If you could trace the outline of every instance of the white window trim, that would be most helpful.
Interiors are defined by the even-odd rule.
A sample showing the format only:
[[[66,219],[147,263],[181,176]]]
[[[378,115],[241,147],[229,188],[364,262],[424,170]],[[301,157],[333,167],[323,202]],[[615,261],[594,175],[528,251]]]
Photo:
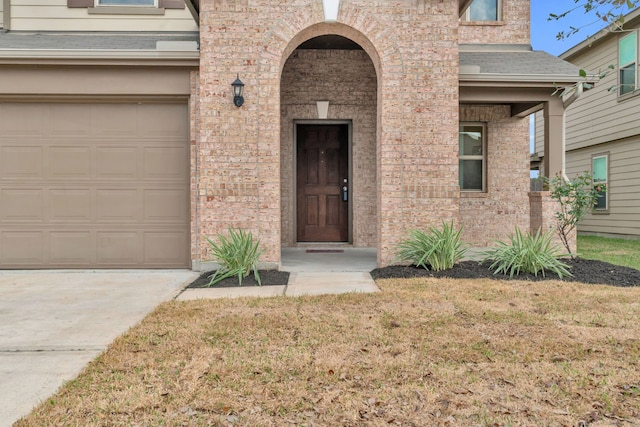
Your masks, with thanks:
[[[622,98],[630,96],[636,93],[639,87],[638,76],[638,68],[639,48],[640,43],[637,30],[633,30],[628,34],[618,39],[617,50],[617,55],[618,71],[617,75],[618,87],[617,94],[619,98]],[[621,93],[622,89],[622,83],[621,74],[622,70],[625,66],[634,63],[632,62],[624,65],[620,65],[620,43],[624,38],[634,36],[636,40],[635,65],[634,73],[635,75],[635,85],[633,89],[625,93]]]
[[[503,0],[496,0],[497,6],[497,19],[495,20],[481,21],[477,21],[471,20],[470,14],[471,6],[470,4],[466,9],[462,20],[466,22],[500,22],[503,20],[502,17],[502,6]]]
[[[97,8],[110,8],[114,7],[125,8],[158,8],[158,0],[153,0],[153,5],[150,4],[146,5],[141,5],[119,4],[103,4],[102,5],[101,0],[95,0],[94,7]]]
[[[605,195],[605,209],[600,209],[594,208],[593,211],[595,213],[609,213],[609,207],[610,209],[609,200],[609,153],[600,153],[602,154],[591,155],[591,175],[593,181],[593,168],[594,160],[601,158],[605,158],[606,170],[606,175],[605,179],[604,184],[606,188]],[[592,185],[602,184],[602,182],[597,183],[593,182]]]
[[[466,193],[487,193],[487,144],[487,125],[483,122],[460,122],[458,127],[467,126],[474,126],[482,128],[482,155],[461,155],[459,143],[458,141],[458,160],[482,160],[482,189],[466,189],[460,188],[460,191]]]

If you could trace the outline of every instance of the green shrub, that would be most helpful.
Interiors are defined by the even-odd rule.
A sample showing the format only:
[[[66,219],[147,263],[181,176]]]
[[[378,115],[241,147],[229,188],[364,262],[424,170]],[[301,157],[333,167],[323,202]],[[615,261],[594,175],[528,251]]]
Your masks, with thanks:
[[[437,229],[431,226],[428,233],[418,230],[411,230],[409,238],[401,242],[398,246],[397,257],[399,261],[408,261],[415,265],[426,269],[430,268],[435,271],[439,271],[452,268],[464,255],[469,248],[461,241],[460,236],[462,229],[456,231],[452,222],[448,224],[442,222],[442,229]]]
[[[227,237],[219,233],[217,234],[218,243],[206,236],[206,239],[210,247],[214,260],[221,266],[211,277],[210,286],[226,278],[230,277],[237,276],[240,286],[243,280],[253,270],[256,281],[261,285],[260,277],[258,272],[257,265],[259,258],[263,252],[259,247],[261,242],[258,240],[254,242],[253,236],[251,232],[246,232],[240,229],[233,229],[229,227],[228,230],[229,236]]]
[[[549,187],[551,198],[559,203],[559,211],[555,213],[557,231],[562,242],[571,257],[575,259],[575,255],[571,250],[570,239],[578,224],[586,214],[591,212],[597,204],[599,198],[603,197],[606,192],[606,185],[593,181],[591,174],[588,171],[578,175],[572,180],[565,180],[562,175],[557,175],[551,180],[542,176],[543,183]]]
[[[540,273],[545,277],[545,271],[555,272],[560,278],[571,275],[566,264],[558,259],[565,255],[560,253],[560,246],[552,244],[553,230],[543,234],[538,230],[535,235],[524,234],[516,227],[515,235],[509,235],[510,242],[496,241],[497,246],[484,253],[486,261],[493,261],[489,268],[496,274],[501,273],[513,276],[521,273],[530,273],[536,276]]]

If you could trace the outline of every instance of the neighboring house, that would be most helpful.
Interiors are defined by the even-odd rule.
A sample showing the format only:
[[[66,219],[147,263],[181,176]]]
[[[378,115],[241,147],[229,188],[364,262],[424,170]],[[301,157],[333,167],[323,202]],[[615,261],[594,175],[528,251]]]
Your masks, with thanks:
[[[208,256],[205,238],[232,226],[252,231],[265,247],[264,263],[279,265],[282,247],[323,244],[377,248],[379,266],[393,262],[396,245],[413,228],[426,228],[452,220],[464,228],[464,238],[474,246],[483,246],[515,230],[538,227],[541,197],[529,197],[529,152],[528,115],[542,108],[548,117],[546,171],[560,172],[562,153],[562,100],[552,95],[555,85],[576,83],[579,69],[546,53],[530,50],[529,0],[470,1],[414,0],[385,1],[343,0],[331,3],[320,0],[187,0],[186,8],[172,0],[36,0],[27,6],[17,0],[4,0],[3,26],[10,31],[0,35],[0,268],[72,268],[183,267],[199,269]],[[244,105],[235,106],[231,83],[238,78],[244,82]]]
[[[596,185],[606,184],[606,191],[602,191],[592,214],[586,216],[577,229],[581,233],[640,238],[640,192],[637,185],[640,179],[640,85],[638,70],[640,17],[640,8],[625,15],[624,30],[606,28],[562,54],[561,58],[591,72],[597,73],[609,71],[594,88],[584,93],[566,112],[566,173],[569,178],[586,171],[590,173]],[[542,159],[545,154],[539,131],[536,140],[535,155]],[[537,131],[542,128],[544,120],[537,115]]]

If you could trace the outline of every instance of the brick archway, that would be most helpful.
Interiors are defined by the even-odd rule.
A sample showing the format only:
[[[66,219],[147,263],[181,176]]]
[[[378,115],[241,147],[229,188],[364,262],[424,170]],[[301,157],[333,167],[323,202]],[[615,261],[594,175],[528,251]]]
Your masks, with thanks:
[[[279,141],[277,154],[280,160],[277,168],[281,173],[277,196],[273,190],[270,197],[279,200],[281,219],[278,229],[280,240],[277,247],[278,254],[284,239],[286,246],[295,240],[291,237],[292,222],[294,214],[288,201],[283,198],[283,185],[289,185],[288,192],[292,191],[292,184],[283,173],[284,159],[291,154],[283,151],[282,127],[289,125],[281,123],[281,100],[280,85],[274,86],[274,80],[280,82],[286,61],[298,46],[311,38],[323,35],[337,35],[350,39],[361,46],[373,65],[376,77],[376,105],[373,150],[372,178],[369,183],[373,188],[370,195],[375,201],[372,208],[374,213],[370,217],[359,220],[357,210],[355,213],[355,224],[366,222],[370,229],[359,233],[368,236],[361,239],[357,231],[350,241],[360,246],[378,246],[380,230],[378,218],[378,204],[381,184],[376,173],[380,155],[380,145],[383,138],[381,122],[384,117],[381,107],[382,103],[383,83],[382,75],[394,76],[385,81],[391,88],[397,88],[402,75],[403,65],[402,58],[397,55],[398,48],[389,33],[389,29],[380,23],[371,15],[346,3],[342,3],[338,22],[309,22],[308,26],[302,28],[300,16],[287,17],[286,22],[273,28],[263,42],[264,49],[258,62],[258,85],[262,88],[261,97],[265,102],[260,103],[262,108],[260,119],[259,140]],[[314,18],[321,19],[323,15],[314,10],[314,14],[306,17],[310,21]],[[381,55],[393,59],[384,64]],[[274,61],[278,57],[278,68],[274,67]],[[276,167],[275,163],[265,167]],[[393,136],[387,135],[387,140]],[[292,144],[291,139],[286,139]]]
[[[376,185],[377,169],[376,155],[378,128],[378,93],[379,81],[373,60],[366,51],[350,45],[351,49],[306,49],[304,43],[307,39],[325,35],[336,36],[335,25],[329,25],[334,31],[326,32],[317,26],[296,40],[302,39],[303,48],[292,50],[283,68],[281,80],[280,109],[281,235],[281,244],[287,248],[301,242],[347,242],[356,247],[377,247],[377,216],[378,193]],[[311,183],[306,188],[314,194],[302,195],[301,179],[306,179],[306,173],[302,168],[300,145],[304,139],[302,132],[310,124],[320,133],[333,126],[344,127],[340,134],[343,148],[342,155],[334,160],[344,167],[339,177],[335,175],[322,185]],[[312,155],[318,163],[311,170],[325,170],[331,176],[332,162],[319,160],[324,155],[322,150]],[[319,117],[316,102],[324,100],[329,104],[327,116]],[[341,231],[337,240],[327,231],[337,226]],[[339,194],[343,185],[348,188],[346,197]],[[319,237],[310,239],[303,230]]]
[[[259,237],[266,250],[262,261],[278,265],[281,254],[281,80],[283,67],[291,52],[303,41],[320,34],[338,34],[359,43],[371,60],[377,77],[375,151],[376,242],[380,266],[392,262],[395,245],[410,228],[423,228],[458,216],[457,162],[458,94],[458,12],[456,2],[407,2],[400,5],[354,0],[342,0],[336,23],[324,22],[321,0],[289,2],[266,0],[256,9],[250,0],[208,0],[202,5],[200,45],[201,55],[198,87],[197,134],[193,172],[195,176],[194,192],[196,217],[193,227],[198,236],[214,235],[230,226],[249,230]],[[237,75],[245,82],[245,104],[240,108],[233,106],[230,84]],[[198,252],[204,258],[207,244],[201,239]]]

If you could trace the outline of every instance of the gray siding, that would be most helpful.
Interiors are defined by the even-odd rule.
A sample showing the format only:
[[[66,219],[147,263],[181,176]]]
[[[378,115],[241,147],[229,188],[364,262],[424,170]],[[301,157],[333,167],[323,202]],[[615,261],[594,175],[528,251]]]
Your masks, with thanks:
[[[584,232],[640,236],[640,166],[640,136],[602,145],[594,146],[567,153],[567,172],[570,178],[583,171],[591,171],[591,159],[593,155],[605,153],[609,154],[609,181],[608,185],[609,199],[609,214],[588,214],[579,226],[579,231]]]
[[[610,91],[609,89],[616,87],[618,83],[616,70],[612,70],[609,74],[597,84],[595,88],[584,93],[567,111],[567,147],[568,151],[630,137],[638,134],[638,118],[640,114],[640,94],[619,99],[617,90]],[[590,49],[585,49],[581,55],[570,58],[570,61],[584,69],[596,72],[607,70],[608,65],[617,65],[617,55],[618,37],[616,36],[597,46]]]
[[[535,126],[534,130],[535,130],[534,136],[535,140],[534,150],[533,152],[538,154],[542,156],[544,152],[544,120],[543,111],[539,111],[534,114]]]
[[[34,31],[38,30],[43,31],[197,31],[198,28],[188,9],[166,9],[164,15],[124,15],[116,14],[102,15],[89,14],[86,8],[67,8],[67,0],[12,0],[12,20],[11,24],[12,30]]]
[[[640,127],[637,122],[640,115],[640,93],[622,98],[618,97],[617,85],[618,81],[617,70],[612,70],[594,88],[584,93],[566,112],[566,165],[567,175],[571,178],[583,171],[591,171],[591,156],[607,153],[609,157],[608,170],[608,212],[588,214],[578,227],[580,232],[595,233],[614,235],[640,236]],[[609,65],[617,66],[618,42],[619,35],[615,34],[601,43],[586,47],[581,51],[565,59],[584,69],[594,72],[606,71]],[[543,156],[544,135],[543,130],[544,120],[541,112],[536,115],[535,140],[535,152]]]
[[[4,26],[4,0],[0,0],[0,28],[3,28]]]

